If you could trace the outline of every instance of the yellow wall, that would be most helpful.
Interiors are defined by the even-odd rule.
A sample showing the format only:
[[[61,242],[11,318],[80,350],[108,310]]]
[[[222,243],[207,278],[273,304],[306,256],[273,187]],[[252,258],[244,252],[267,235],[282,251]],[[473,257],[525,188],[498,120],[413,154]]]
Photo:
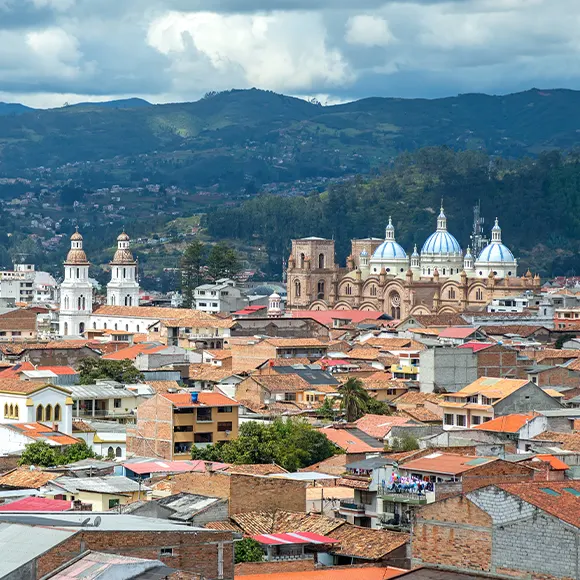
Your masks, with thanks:
[[[120,504],[123,505],[139,500],[139,492],[123,494],[106,494],[82,491],[81,491],[73,496],[73,500],[79,500],[83,503],[90,504],[92,505],[92,511],[109,511],[109,500],[117,500],[118,498]],[[145,491],[141,491],[141,499],[147,499]]]

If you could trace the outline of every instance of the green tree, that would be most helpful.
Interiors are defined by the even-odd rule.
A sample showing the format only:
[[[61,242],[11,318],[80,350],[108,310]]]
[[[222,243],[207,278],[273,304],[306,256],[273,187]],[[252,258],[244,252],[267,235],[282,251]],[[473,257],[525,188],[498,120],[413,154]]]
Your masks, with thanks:
[[[285,421],[278,419],[269,425],[253,422],[247,422],[241,426],[238,438],[228,442],[215,444],[202,449],[192,448],[192,458],[210,461],[219,461],[235,464],[259,464],[276,463],[289,471],[293,471],[321,461],[337,453],[336,447],[321,433],[304,420],[296,419]]]
[[[235,543],[234,547],[235,551],[235,564],[246,562],[260,562],[264,560],[264,556],[265,554],[260,544],[251,538],[246,538]]]
[[[143,374],[128,360],[111,360],[96,358],[86,358],[81,360],[78,367],[81,384],[94,384],[97,379],[107,379],[116,381],[120,383],[131,384],[136,383],[143,380]]]
[[[342,398],[341,403],[341,407],[345,412],[347,422],[354,422],[366,412],[370,398],[368,393],[364,388],[362,381],[357,378],[351,377],[342,385],[337,389]]]
[[[225,243],[221,242],[211,247],[207,261],[207,275],[210,280],[214,281],[221,278],[233,278],[241,271],[241,265],[236,251]]]
[[[567,333],[558,337],[556,341],[555,342],[554,348],[557,349],[562,349],[564,344],[565,343],[570,340],[576,338],[576,335]]]
[[[181,262],[181,284],[184,300],[184,308],[192,308],[193,302],[194,289],[201,284],[203,279],[202,268],[204,263],[205,251],[205,247],[203,243],[197,240],[189,244],[184,253]]]
[[[56,452],[54,447],[50,446],[46,441],[39,441],[26,445],[18,465],[32,465],[42,467],[52,467],[58,465],[58,459],[60,458],[60,454]]]
[[[85,441],[82,440],[77,443],[66,447],[58,459],[60,464],[68,464],[90,458],[94,458],[97,456],[92,449],[87,445]]]
[[[415,450],[419,450],[419,443],[416,437],[410,434],[406,434],[402,436],[394,438],[390,447],[390,450],[394,452],[403,452]]]
[[[380,401],[370,396],[365,406],[365,411],[368,413],[378,415],[391,415],[392,411],[387,402]]]

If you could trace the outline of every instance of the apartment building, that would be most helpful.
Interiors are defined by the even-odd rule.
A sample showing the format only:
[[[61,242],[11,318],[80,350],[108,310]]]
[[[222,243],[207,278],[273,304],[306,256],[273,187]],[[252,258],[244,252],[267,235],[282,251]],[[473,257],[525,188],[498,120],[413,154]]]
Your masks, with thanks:
[[[238,403],[222,394],[209,392],[169,393],[158,394],[137,407],[137,418],[136,425],[127,429],[127,452],[143,456],[155,456],[170,460],[177,459],[190,459],[192,446],[199,447],[234,439],[238,436]]]

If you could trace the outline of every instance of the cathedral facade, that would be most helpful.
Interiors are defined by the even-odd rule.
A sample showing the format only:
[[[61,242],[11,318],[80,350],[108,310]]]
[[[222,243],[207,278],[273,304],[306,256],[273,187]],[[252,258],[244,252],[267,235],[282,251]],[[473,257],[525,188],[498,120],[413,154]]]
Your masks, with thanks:
[[[517,275],[518,262],[508,247],[503,244],[501,230],[497,218],[491,232],[491,240],[474,258],[470,248],[463,252],[458,241],[447,229],[447,221],[443,207],[438,215],[436,231],[428,237],[419,253],[416,245],[410,258],[401,245],[396,242],[395,229],[390,218],[383,239],[371,238],[353,240],[351,253],[344,268],[336,265],[334,241],[315,237],[292,240],[292,249],[287,268],[287,307],[291,309],[336,310],[353,309],[383,311],[398,320],[412,314],[450,313],[482,308],[494,298],[521,293],[526,290],[539,291],[541,284],[539,276],[534,276],[528,271],[522,278]]]

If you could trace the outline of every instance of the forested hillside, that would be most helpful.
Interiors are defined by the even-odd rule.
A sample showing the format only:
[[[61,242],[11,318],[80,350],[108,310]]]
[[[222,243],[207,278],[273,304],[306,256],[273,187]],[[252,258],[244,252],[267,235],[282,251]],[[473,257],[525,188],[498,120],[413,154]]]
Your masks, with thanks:
[[[580,158],[577,154],[563,155],[557,152],[545,153],[534,159],[507,160],[477,152],[456,152],[447,148],[425,148],[416,152],[401,155],[392,166],[372,180],[357,178],[347,183],[333,186],[325,193],[304,198],[284,198],[263,196],[250,200],[238,207],[222,208],[209,214],[207,220],[209,234],[217,238],[231,238],[249,242],[263,241],[273,263],[278,263],[288,255],[291,238],[314,235],[336,239],[339,260],[343,263],[348,253],[350,238],[372,236],[383,237],[388,215],[392,215],[399,241],[410,253],[415,242],[420,246],[434,229],[436,213],[443,197],[450,230],[466,249],[473,220],[472,207],[480,200],[488,231],[495,216],[499,217],[505,243],[514,251],[524,269],[528,267],[545,275],[580,273]]]

